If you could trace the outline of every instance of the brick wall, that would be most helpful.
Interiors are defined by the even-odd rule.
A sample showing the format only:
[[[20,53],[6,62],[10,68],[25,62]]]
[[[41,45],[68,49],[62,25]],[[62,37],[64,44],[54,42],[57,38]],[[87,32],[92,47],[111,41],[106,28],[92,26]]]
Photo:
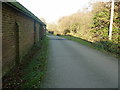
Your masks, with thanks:
[[[36,39],[36,43],[39,42],[39,35],[40,27],[39,29],[40,25],[37,21],[35,25],[36,27],[36,37],[35,37]]]
[[[10,67],[11,69],[11,66],[15,65],[16,53],[15,35],[14,33],[15,31],[14,32],[15,28],[15,17],[14,19],[15,15],[13,17],[10,12],[13,10],[9,9],[9,7],[5,6],[7,5],[2,4],[2,47],[3,45],[2,50],[2,63],[3,75]]]
[[[2,46],[3,44],[2,51],[3,55],[2,59],[2,63],[3,75],[12,68],[15,64],[20,62],[30,49],[34,44],[34,43],[39,41],[39,31],[41,31],[39,27],[40,27],[40,24],[31,18],[17,10],[4,3],[2,5],[2,32],[3,34],[2,39],[3,37],[2,42]]]
[[[2,3],[0,1],[0,79],[2,78]],[[0,84],[0,89],[2,89],[2,80],[0,80]]]
[[[36,34],[37,42],[41,41],[40,40],[39,33],[41,31],[40,28],[40,24],[38,23],[36,23],[36,30],[37,36]]]

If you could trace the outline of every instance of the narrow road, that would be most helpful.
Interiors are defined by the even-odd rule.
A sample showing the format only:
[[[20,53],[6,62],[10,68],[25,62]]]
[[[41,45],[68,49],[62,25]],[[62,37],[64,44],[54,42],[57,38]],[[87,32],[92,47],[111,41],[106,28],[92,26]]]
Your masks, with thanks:
[[[45,88],[118,88],[118,60],[115,58],[103,53],[88,47],[81,44],[77,43],[76,42],[64,39],[57,36],[49,36],[50,40],[50,44],[49,49],[50,47],[48,62],[48,68],[45,79],[42,82],[42,87]]]

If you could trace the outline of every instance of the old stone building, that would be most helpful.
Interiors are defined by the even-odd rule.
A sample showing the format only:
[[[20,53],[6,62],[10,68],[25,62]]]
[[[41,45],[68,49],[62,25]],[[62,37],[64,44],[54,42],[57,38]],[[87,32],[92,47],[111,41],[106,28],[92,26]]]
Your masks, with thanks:
[[[3,75],[8,71],[15,65],[20,63],[23,58],[31,48],[32,46],[38,42],[44,37],[46,25],[33,14],[23,6],[20,3],[16,2],[2,2],[2,69]]]

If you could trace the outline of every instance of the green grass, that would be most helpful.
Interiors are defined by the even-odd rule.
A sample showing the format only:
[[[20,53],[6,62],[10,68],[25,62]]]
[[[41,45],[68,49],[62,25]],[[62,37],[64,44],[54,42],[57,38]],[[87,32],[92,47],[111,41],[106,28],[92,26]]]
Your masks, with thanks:
[[[93,47],[93,45],[89,42],[79,38],[79,39],[74,37],[68,36],[62,36],[64,35],[60,36],[68,39],[68,40],[72,40],[82,44],[85,45],[90,46],[88,47]]]
[[[32,47],[30,51],[28,53],[23,59],[21,63],[16,67],[15,67],[2,78],[2,82],[3,82],[2,84],[3,88],[16,88],[14,89],[21,88],[39,88],[40,86],[40,82],[44,77],[46,71],[47,61],[48,51],[48,47],[49,43],[48,45],[49,40],[46,36],[45,38]]]
[[[83,39],[74,37],[72,36],[67,36],[61,35],[61,37],[63,37],[69,40],[72,40],[84,45],[85,45],[98,50],[102,52],[106,53],[113,56],[117,58],[120,58],[120,56],[113,52],[111,52],[107,50],[106,51],[106,47],[102,47],[104,46],[100,43],[96,44],[97,43],[93,43]]]
[[[41,43],[43,43],[42,47],[33,57],[31,61],[24,70],[24,74],[23,77],[22,77],[25,82],[23,83],[22,88],[39,88],[40,86],[40,82],[43,78],[46,70],[47,63],[48,49],[48,38],[47,38]]]
[[[61,37],[63,37],[69,40],[72,40],[77,42],[83,45],[85,45],[98,50],[104,51],[101,47],[97,46],[94,46],[93,43],[90,42],[82,39],[81,38],[77,38],[70,36],[66,36],[62,35]]]

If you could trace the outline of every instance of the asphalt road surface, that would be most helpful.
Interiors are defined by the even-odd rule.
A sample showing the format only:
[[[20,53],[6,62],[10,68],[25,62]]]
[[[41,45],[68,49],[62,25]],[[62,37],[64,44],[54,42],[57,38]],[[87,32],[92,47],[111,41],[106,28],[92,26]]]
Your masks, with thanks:
[[[63,38],[61,38],[57,36],[48,36],[50,39],[50,44],[49,49],[50,49],[49,53],[48,62],[48,66],[46,76],[44,80],[41,82],[42,88],[118,88],[118,59],[115,58],[111,56],[96,50],[83,45]]]

